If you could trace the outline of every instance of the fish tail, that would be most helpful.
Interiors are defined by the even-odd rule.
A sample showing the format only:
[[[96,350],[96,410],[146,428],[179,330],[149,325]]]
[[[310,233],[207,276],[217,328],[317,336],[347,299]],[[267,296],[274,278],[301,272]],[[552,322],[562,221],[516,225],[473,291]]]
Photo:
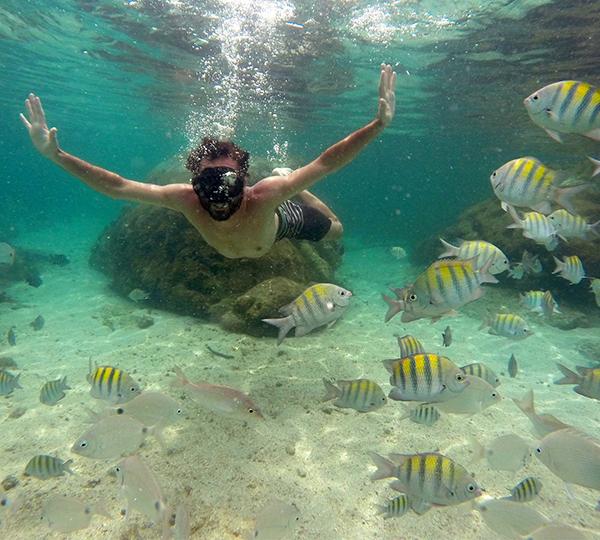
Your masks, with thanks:
[[[565,267],[566,266],[564,262],[555,257],[553,257],[554,261],[555,261],[556,267],[554,271],[551,273],[556,274],[562,271]]]
[[[561,372],[563,373],[564,377],[558,380],[554,381],[554,384],[562,385],[565,384],[578,384],[581,380],[581,376],[578,374],[572,371],[560,363],[556,363]]]
[[[473,453],[473,457],[471,463],[475,463],[481,460],[485,455],[485,449],[474,436],[468,436],[468,443],[470,448]]]
[[[598,220],[598,221],[592,224],[590,224],[590,232],[598,237],[600,237],[600,220]]]
[[[383,299],[388,305],[388,309],[385,316],[384,321],[387,322],[392,318],[398,313],[404,309],[404,302],[397,300],[392,299],[384,294],[382,294]]]
[[[322,400],[324,402],[329,401],[340,396],[341,394],[341,390],[329,381],[324,378],[322,380],[325,387],[326,394]]]
[[[492,325],[492,320],[490,316],[486,316],[482,322],[478,329],[481,330]]]
[[[20,373],[15,377],[14,382],[14,388],[22,389],[23,387],[20,385],[19,380],[21,373]]]
[[[533,390],[530,389],[521,399],[513,398],[513,401],[520,410],[527,415],[531,414],[535,416],[534,397]]]
[[[373,481],[386,478],[393,477],[396,471],[396,466],[393,462],[386,458],[374,452],[370,452],[370,455],[377,469],[371,476],[371,480]]]
[[[522,228],[521,221],[517,212],[514,207],[510,205],[506,205],[509,213],[512,218],[514,223],[507,226],[507,228]]]
[[[598,160],[589,156],[588,157],[588,158],[592,163],[594,167],[593,174],[592,172],[592,177],[593,177],[600,173],[600,160]]]
[[[61,384],[64,390],[65,389],[71,389],[71,388],[67,383],[67,376],[64,376],[61,380]]]
[[[70,468],[73,462],[73,461],[71,458],[63,463],[63,470],[67,472],[72,475],[75,473]]]
[[[574,208],[572,199],[577,195],[588,188],[590,186],[587,184],[581,184],[579,185],[570,187],[562,188],[557,188],[554,193],[553,198],[556,203],[564,208],[572,214],[576,214],[576,210]]]
[[[187,378],[184,374],[182,370],[179,366],[174,366],[173,369],[177,377],[177,379],[175,382],[177,385],[182,386],[189,384],[189,380]]]
[[[277,345],[280,345],[283,340],[289,332],[294,326],[294,321],[292,316],[287,316],[287,317],[275,319],[262,319],[262,322],[273,325],[278,328],[278,332]]]
[[[437,257],[439,258],[450,257],[454,257],[458,255],[459,248],[447,242],[442,238],[440,238],[440,240],[442,244],[445,249],[446,250]]]

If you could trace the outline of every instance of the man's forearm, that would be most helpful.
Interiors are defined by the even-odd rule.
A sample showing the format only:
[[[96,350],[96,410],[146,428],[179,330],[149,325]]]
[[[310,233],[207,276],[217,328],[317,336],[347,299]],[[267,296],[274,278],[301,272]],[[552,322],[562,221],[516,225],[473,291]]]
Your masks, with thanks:
[[[59,150],[56,154],[50,158],[53,162],[72,175],[79,179],[91,188],[110,197],[117,197],[119,190],[123,184],[123,178],[119,175],[94,165],[61,150]]]
[[[375,119],[362,128],[352,133],[342,140],[332,146],[322,153],[318,160],[327,170],[327,174],[333,172],[344,166],[350,162],[385,128],[379,119]]]

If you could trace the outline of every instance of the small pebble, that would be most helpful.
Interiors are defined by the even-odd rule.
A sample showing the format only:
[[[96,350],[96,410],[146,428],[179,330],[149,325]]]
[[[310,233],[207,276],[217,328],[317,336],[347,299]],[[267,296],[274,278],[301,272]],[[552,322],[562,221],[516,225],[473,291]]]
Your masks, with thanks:
[[[148,316],[140,316],[142,317],[138,317],[136,321],[136,325],[141,329],[145,329],[150,327],[154,325],[154,321],[155,322],[153,318]]]
[[[16,419],[19,418],[25,414],[27,410],[25,407],[18,407],[14,409],[9,413],[8,418]]]
[[[304,478],[308,475],[307,474],[305,470],[301,469],[297,469],[297,473],[299,477]]]
[[[14,476],[10,475],[8,476],[2,480],[1,485],[5,492],[17,486],[19,483],[18,479]]]
[[[290,445],[286,446],[285,450],[287,454],[292,456],[295,455],[295,446],[293,445]]]

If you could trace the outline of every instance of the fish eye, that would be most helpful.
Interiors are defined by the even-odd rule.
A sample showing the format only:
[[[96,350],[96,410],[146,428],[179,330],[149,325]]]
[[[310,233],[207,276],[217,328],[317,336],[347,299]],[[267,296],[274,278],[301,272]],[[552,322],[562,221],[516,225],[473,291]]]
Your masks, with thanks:
[[[80,448],[86,448],[88,445],[87,441],[81,441],[79,445]]]
[[[532,96],[533,101],[534,100],[538,100],[539,98],[540,97],[536,94]]]
[[[464,380],[464,375],[460,373],[456,374],[456,377],[455,377],[457,381],[461,381]]]
[[[123,414],[124,414],[125,410],[121,407],[120,406],[117,410],[116,408],[116,412],[118,415]]]
[[[183,412],[182,409],[178,408],[176,412],[178,413],[176,414],[181,414]]]
[[[0,506],[6,506],[7,504],[7,500],[6,498],[2,498],[0,501]]]
[[[409,297],[409,301],[413,302],[417,300],[417,295],[414,293],[412,293]]]
[[[254,409],[253,408],[249,408],[248,411],[248,413],[254,413]]]
[[[135,387],[131,387],[130,390],[132,392],[136,392],[137,390],[137,388]]]
[[[475,490],[475,486],[473,484],[469,484],[467,487],[467,490],[470,492],[474,492]]]
[[[497,393],[495,392],[494,392],[490,395],[494,398],[498,397],[497,396]]]
[[[121,472],[121,468],[120,466],[116,466],[115,468],[115,472]]]
[[[535,451],[537,454],[541,454],[542,452],[542,451],[541,447],[537,447],[535,450]]]
[[[495,170],[492,174],[492,177],[496,177],[497,173]]]

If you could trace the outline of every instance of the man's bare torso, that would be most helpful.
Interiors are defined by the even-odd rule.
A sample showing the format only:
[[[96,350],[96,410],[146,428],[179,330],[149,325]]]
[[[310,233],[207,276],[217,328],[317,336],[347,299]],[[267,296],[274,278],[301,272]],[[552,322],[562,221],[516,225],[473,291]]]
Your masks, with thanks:
[[[256,195],[252,187],[245,187],[244,198],[240,207],[230,218],[224,221],[214,220],[200,204],[198,198],[191,185],[181,184],[181,205],[179,209],[193,226],[198,230],[205,241],[222,255],[228,258],[257,258],[263,256],[272,246],[275,240],[278,223],[278,218],[272,203]]]

